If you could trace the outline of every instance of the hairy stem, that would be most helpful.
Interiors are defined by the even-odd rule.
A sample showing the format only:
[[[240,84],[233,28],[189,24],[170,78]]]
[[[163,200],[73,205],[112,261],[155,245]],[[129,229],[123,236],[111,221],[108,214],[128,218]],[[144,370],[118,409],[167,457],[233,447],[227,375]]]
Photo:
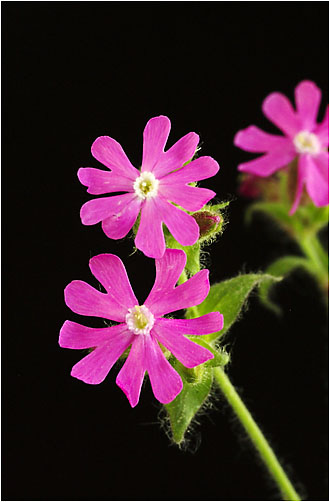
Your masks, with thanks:
[[[306,234],[297,239],[300,246],[306,256],[312,264],[315,271],[315,275],[323,290],[328,291],[328,255],[323,248],[316,234],[307,233]]]
[[[270,474],[280,490],[284,500],[299,501],[301,500],[290,481],[260,429],[233,386],[225,372],[221,367],[214,368],[214,377],[221,390],[236,414],[245,430],[261,457]]]

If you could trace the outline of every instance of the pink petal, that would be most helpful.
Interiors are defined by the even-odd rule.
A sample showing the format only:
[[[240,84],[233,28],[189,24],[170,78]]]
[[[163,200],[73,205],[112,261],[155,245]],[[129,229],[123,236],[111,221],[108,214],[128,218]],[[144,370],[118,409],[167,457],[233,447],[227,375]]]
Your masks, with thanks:
[[[156,337],[159,342],[163,345],[186,367],[191,368],[199,365],[214,357],[210,351],[186,338],[179,332],[176,331],[172,328],[168,327],[164,324],[156,322],[152,330],[152,335]]]
[[[199,239],[199,227],[194,218],[175,206],[171,204],[159,196],[157,198],[157,205],[163,221],[175,239],[183,246],[189,246],[194,244]]]
[[[157,320],[157,326],[164,327],[178,333],[182,334],[199,335],[203,335],[212,333],[220,331],[223,327],[223,315],[218,312],[211,312],[200,317],[192,319],[172,319],[162,318]]]
[[[298,162],[297,183],[297,187],[294,201],[289,213],[291,215],[293,215],[297,209],[301,198],[305,182],[306,182],[309,161],[310,155],[300,155],[298,158]]]
[[[306,155],[304,161],[306,164],[306,187],[309,195],[317,207],[327,206],[329,203],[329,153],[323,152],[316,156]]]
[[[179,183],[189,183],[201,180],[206,179],[213,176],[218,172],[219,168],[219,164],[211,157],[207,156],[203,156],[191,162],[185,166],[181,169],[166,176],[161,180],[161,185],[176,185]]]
[[[264,101],[262,107],[263,112],[267,118],[277,126],[281,130],[291,138],[293,138],[301,129],[301,122],[298,116],[294,111],[292,106],[290,102],[287,97],[280,93],[275,92],[269,95]]]
[[[140,174],[140,173],[131,163],[127,157],[120,144],[115,140],[107,136],[101,136],[96,139],[93,144],[91,150],[92,154],[97,160],[110,169],[114,171],[117,175],[121,175],[134,181]]]
[[[152,198],[144,201],[141,211],[141,217],[139,226],[135,241],[136,247],[142,251],[147,256],[153,258],[158,258],[162,257],[166,249],[164,236],[162,226],[162,216],[157,208],[156,198]]]
[[[294,150],[292,144],[286,149],[275,151],[268,153],[249,162],[243,163],[238,166],[238,170],[243,172],[247,172],[262,177],[266,177],[271,175],[278,170],[286,166],[295,158],[297,154]]]
[[[116,239],[120,239],[126,236],[133,226],[137,218],[142,205],[140,199],[137,197],[133,197],[125,206],[123,210],[108,217],[102,221],[102,228],[104,232],[109,238]]]
[[[89,265],[92,273],[103,286],[106,290],[111,298],[126,309],[126,314],[128,309],[139,304],[135,296],[131,286],[124,266],[121,260],[118,256],[111,254],[101,254],[91,258]]]
[[[155,294],[150,298],[149,296],[145,302],[146,307],[150,309],[153,314],[157,317],[179,310],[188,308],[200,304],[207,296],[210,288],[208,276],[209,276],[209,271],[204,269],[200,271],[184,283],[174,289],[164,290],[162,292],[159,296]]]
[[[255,126],[251,125],[245,129],[238,132],[234,139],[234,144],[238,147],[250,152],[255,152],[257,153],[266,152],[280,148],[286,148],[291,142],[288,138],[267,133]]]
[[[309,81],[302,81],[295,89],[295,95],[296,107],[303,129],[312,130],[315,126],[319,108],[321,99],[321,92],[319,88],[313,82]]]
[[[186,264],[186,255],[183,250],[171,249],[166,249],[166,250],[162,258],[155,261],[156,269],[156,278],[152,289],[148,297],[144,303],[151,306],[157,303],[158,299],[162,297],[165,292],[174,288]]]
[[[153,392],[157,400],[164,404],[171,402],[181,391],[183,386],[182,381],[179,375],[170,364],[165,357],[157,342],[152,335],[146,337],[145,359],[146,365]]]
[[[78,171],[78,177],[80,182],[84,185],[88,187],[87,192],[94,195],[97,195],[114,192],[119,192],[123,191],[128,192],[133,192],[133,184],[134,182],[130,179],[112,172],[104,171],[99,169],[89,168],[80,168]]]
[[[133,192],[109,197],[94,199],[87,202],[82,206],[80,213],[81,220],[84,225],[92,225],[98,223],[103,220],[110,217],[115,218],[119,218],[125,220],[125,213],[127,205],[136,200],[136,196]]]
[[[59,344],[62,348],[79,349],[85,349],[100,346],[120,335],[127,336],[127,328],[126,324],[121,324],[114,326],[102,328],[95,328],[87,327],[71,321],[65,321],[60,331]]]
[[[72,376],[89,384],[100,384],[105,378],[114,364],[134,340],[134,336],[127,330],[126,326],[121,326],[117,333],[111,337],[111,339],[104,344],[98,347],[75,365],[72,369],[71,374]]]
[[[132,335],[135,337],[132,344],[128,357],[125,362],[116,379],[116,384],[122,389],[129,401],[131,406],[134,407],[138,404],[141,389],[146,369],[145,364],[145,335]]]
[[[159,179],[171,172],[182,167],[184,163],[190,160],[194,155],[196,151],[199,140],[199,136],[192,132],[183,137],[178,141],[167,151],[162,154],[158,161],[153,170],[155,176]]]
[[[322,147],[328,147],[329,143],[329,106],[327,106],[324,118],[321,123],[317,125],[317,126],[313,132],[317,135],[321,143]]]
[[[148,171],[153,172],[155,166],[159,159],[163,153],[169,134],[171,126],[170,120],[164,116],[158,116],[160,117],[155,117],[149,120],[144,130],[143,137],[143,158],[141,171]]]
[[[74,312],[78,314],[104,318],[120,322],[124,322],[127,311],[115,300],[108,295],[96,290],[91,286],[83,281],[75,280],[70,283],[65,289],[64,293],[67,306]]]
[[[171,201],[189,211],[196,211],[200,209],[210,200],[217,194],[213,191],[205,188],[199,188],[186,185],[165,185],[159,184],[159,194],[168,201]]]

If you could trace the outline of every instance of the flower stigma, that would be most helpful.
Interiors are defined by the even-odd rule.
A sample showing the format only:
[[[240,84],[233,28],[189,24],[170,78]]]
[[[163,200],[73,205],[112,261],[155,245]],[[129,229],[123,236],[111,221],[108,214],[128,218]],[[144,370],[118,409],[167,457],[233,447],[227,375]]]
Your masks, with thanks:
[[[141,334],[144,335],[148,334],[152,328],[154,324],[154,317],[147,307],[143,305],[141,306],[137,305],[132,308],[129,308],[125,319],[129,330],[133,332],[133,333],[137,335]]]
[[[307,153],[312,154],[317,154],[321,151],[321,146],[318,138],[315,134],[308,131],[300,131],[294,138],[293,142],[297,152],[301,154]]]
[[[151,198],[157,195],[159,180],[156,179],[153,173],[145,171],[135,180],[133,187],[137,196],[142,200]]]

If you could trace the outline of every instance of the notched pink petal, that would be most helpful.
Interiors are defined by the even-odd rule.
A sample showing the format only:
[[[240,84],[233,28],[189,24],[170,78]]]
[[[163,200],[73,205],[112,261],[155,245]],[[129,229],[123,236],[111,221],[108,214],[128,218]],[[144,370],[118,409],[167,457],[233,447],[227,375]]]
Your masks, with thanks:
[[[170,120],[165,116],[158,116],[149,120],[144,130],[143,137],[143,158],[141,171],[148,171],[153,172],[156,164],[163,153],[169,134],[171,126]]]
[[[210,287],[208,278],[209,274],[209,271],[204,269],[200,271],[184,283],[172,290],[164,291],[164,294],[155,301],[151,307],[148,299],[145,304],[148,308],[150,307],[153,314],[158,317],[175,311],[198,305],[205,299],[209,292]]]
[[[132,335],[135,337],[133,341],[132,346],[126,361],[116,378],[116,384],[122,389],[130,403],[131,407],[135,407],[138,403],[145,372],[146,371],[145,362],[145,335]]]
[[[288,98],[280,93],[274,92],[267,97],[264,101],[262,107],[263,112],[267,118],[277,126],[281,130],[287,135],[291,138],[293,138],[297,132],[298,133],[301,128],[301,121],[299,117],[295,112]]]
[[[79,349],[85,349],[98,346],[106,342],[118,328],[117,326],[102,328],[95,328],[87,327],[71,321],[65,321],[60,331],[59,344],[62,348]]]
[[[156,198],[145,200],[141,209],[141,217],[139,226],[135,241],[135,246],[147,256],[151,258],[162,258],[166,248],[162,225],[162,216],[159,211],[157,205]]]
[[[166,249],[166,250],[162,258],[156,260],[156,278],[153,287],[144,303],[147,307],[152,309],[153,305],[162,297],[165,292],[174,288],[186,264],[186,255],[183,250],[173,249]]]
[[[321,100],[321,92],[314,82],[308,81],[307,80],[301,82],[295,89],[295,97],[297,112],[302,124],[302,128],[308,130],[312,130],[315,126],[318,112]]]
[[[194,244],[199,239],[199,227],[194,218],[175,206],[168,202],[159,195],[157,199],[157,205],[163,221],[174,238],[183,246],[189,246]]]
[[[297,154],[291,144],[287,149],[273,151],[251,161],[243,163],[238,166],[238,170],[243,172],[247,172],[261,177],[266,177],[271,175],[278,170],[286,166],[295,158]]]
[[[316,206],[319,207],[327,206],[329,203],[329,156],[328,152],[323,152],[316,156],[306,156],[305,163],[306,161],[306,185],[307,191]]]
[[[138,305],[138,301],[135,296],[129,281],[124,264],[118,256],[111,254],[100,254],[90,259],[89,265],[92,273],[103,286],[111,297],[122,306],[124,306],[127,312],[128,308]]]
[[[132,228],[137,218],[141,208],[141,201],[137,197],[133,197],[122,210],[115,212],[102,221],[102,228],[104,232],[109,238],[114,239],[120,239],[125,237]]]
[[[95,385],[101,383],[106,377],[112,367],[122,354],[127,349],[134,339],[134,335],[128,332],[128,331],[125,325],[121,332],[119,329],[117,334],[104,344],[98,347],[75,365],[72,369],[71,374],[72,376],[85,382],[86,383]]]
[[[107,136],[101,136],[94,141],[91,150],[92,154],[97,160],[117,174],[120,174],[134,181],[140,174],[138,170],[132,165],[120,144],[115,140]]]
[[[80,213],[81,220],[84,225],[92,225],[100,222],[108,218],[116,218],[125,220],[125,210],[128,204],[134,201],[136,197],[135,194],[129,193],[125,194],[95,199],[86,202],[82,207]]]
[[[280,148],[285,148],[291,143],[288,138],[267,133],[255,126],[251,125],[245,129],[238,131],[234,139],[234,145],[246,151],[258,153],[268,152]]]
[[[191,162],[187,165],[177,171],[173,172],[161,179],[161,185],[176,185],[179,183],[189,183],[198,181],[209,178],[213,176],[218,172],[220,168],[218,163],[211,157],[207,156],[203,156]]]
[[[77,314],[89,316],[99,317],[120,322],[124,321],[127,311],[108,295],[98,291],[88,284],[82,281],[76,280],[70,283],[64,290],[65,302],[70,309]]]
[[[152,330],[152,335],[156,337],[159,342],[163,345],[185,366],[189,368],[192,368],[214,358],[214,355],[208,350],[185,337],[178,331],[163,323],[158,323],[157,320]]]
[[[205,188],[194,187],[186,185],[171,185],[164,185],[160,184],[159,189],[159,194],[168,201],[174,202],[174,203],[179,205],[188,211],[197,211],[201,208],[217,194],[213,191]]]
[[[146,366],[153,392],[157,400],[164,404],[166,404],[174,400],[177,395],[181,392],[183,385],[182,381],[179,375],[170,364],[165,357],[156,340],[151,333],[151,336],[145,337],[146,345],[145,358]]]
[[[107,193],[118,192],[124,191],[125,192],[133,192],[133,181],[121,175],[118,175],[112,172],[91,168],[80,168],[78,171],[78,177],[80,182],[84,185],[88,187],[87,192],[94,195],[99,195]]]
[[[323,148],[327,148],[329,144],[329,105],[328,105],[325,112],[325,115],[321,123],[317,125],[314,131],[313,131],[318,137],[320,141]]]
[[[301,198],[305,182],[306,182],[308,168],[310,157],[309,155],[300,155],[298,159],[297,183],[296,193],[295,196],[294,201],[289,213],[291,215],[293,215],[297,209]]]
[[[192,132],[183,137],[178,141],[167,151],[162,154],[159,159],[153,171],[157,179],[159,179],[171,172],[176,170],[180,168],[188,161],[193,157],[196,151],[199,141],[199,137],[196,133]]]
[[[200,317],[192,319],[172,319],[162,318],[157,320],[157,324],[166,328],[182,334],[197,335],[202,335],[209,334],[220,331],[223,327],[224,320],[223,319],[223,315],[218,312],[211,312]]]

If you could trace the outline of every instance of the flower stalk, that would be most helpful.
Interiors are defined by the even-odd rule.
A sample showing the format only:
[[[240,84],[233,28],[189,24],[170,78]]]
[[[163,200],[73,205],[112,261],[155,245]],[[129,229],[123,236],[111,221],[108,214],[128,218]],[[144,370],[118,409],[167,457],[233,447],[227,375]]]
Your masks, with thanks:
[[[258,452],[269,473],[277,485],[281,492],[283,500],[300,501],[301,499],[289,479],[271,447],[249,411],[238,394],[225,372],[220,366],[214,369],[214,377],[216,382],[237,416],[254,446]]]

